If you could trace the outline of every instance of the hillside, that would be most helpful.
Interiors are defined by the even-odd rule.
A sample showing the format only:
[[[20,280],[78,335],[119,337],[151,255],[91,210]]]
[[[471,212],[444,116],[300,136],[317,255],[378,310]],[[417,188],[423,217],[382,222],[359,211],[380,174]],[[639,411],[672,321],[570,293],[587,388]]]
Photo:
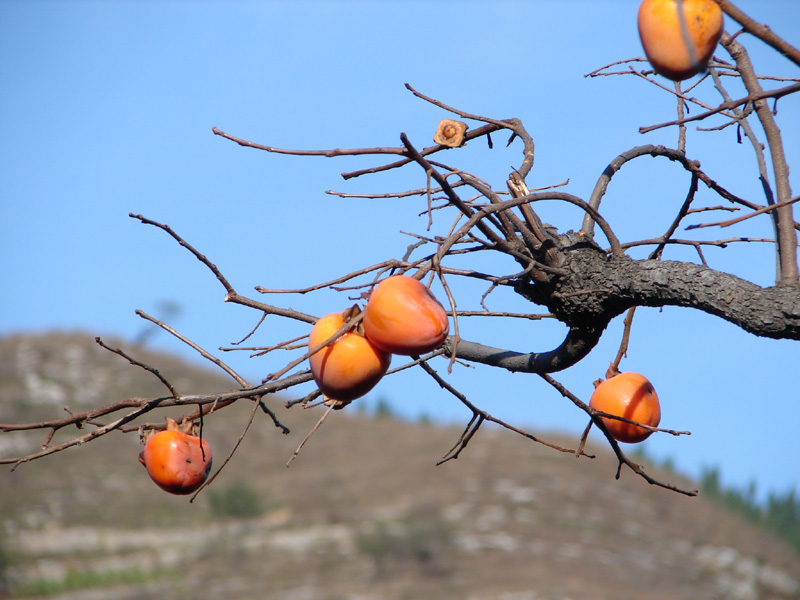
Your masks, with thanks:
[[[459,460],[434,466],[457,438],[459,430],[372,416],[348,409],[333,414],[287,470],[285,462],[322,413],[318,410],[284,409],[274,400],[270,402],[293,432],[284,437],[261,412],[233,460],[193,504],[157,490],[137,461],[138,436],[117,434],[15,469],[0,468],[0,514],[6,578],[11,584],[11,597],[46,597],[52,599],[194,599],[362,600],[441,599],[498,600],[620,599],[645,597],[651,600],[713,598],[743,600],[800,598],[800,559],[784,543],[701,498],[689,498],[650,486],[627,471],[615,481],[616,462],[602,447],[595,460],[576,460],[496,429],[482,430]],[[98,348],[87,334],[0,337],[0,423],[57,415],[67,406],[76,409],[130,396],[160,395],[164,392],[151,375]],[[136,351],[188,391],[231,389],[229,380],[171,357]],[[242,403],[207,421],[205,434],[215,451],[215,465],[220,466],[248,420],[251,406]],[[0,456],[9,457],[25,451],[19,434],[0,433]],[[42,432],[24,437],[28,449],[42,443]]]

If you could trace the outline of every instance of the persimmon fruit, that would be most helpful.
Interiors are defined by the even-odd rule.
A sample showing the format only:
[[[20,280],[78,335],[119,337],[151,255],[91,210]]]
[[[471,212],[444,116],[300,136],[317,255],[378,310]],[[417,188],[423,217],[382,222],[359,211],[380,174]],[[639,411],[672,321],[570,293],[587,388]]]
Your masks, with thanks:
[[[403,275],[393,275],[379,282],[372,291],[364,311],[363,324],[366,337],[376,346],[385,351],[401,355],[417,355],[433,350],[445,340],[449,331],[449,323],[447,313],[442,305],[425,285],[417,279]]]
[[[150,435],[143,450],[139,456],[139,460],[145,467],[150,477],[161,489],[176,495],[185,495],[194,492],[206,481],[212,465],[212,453],[208,442],[193,433],[191,423],[180,427],[173,419],[167,419],[167,429]]]
[[[653,386],[649,380],[642,375],[634,372],[624,372],[607,379],[598,384],[590,399],[590,407],[608,414],[628,419],[652,427],[657,427],[661,418],[660,402]],[[604,423],[612,436],[618,441],[628,443],[639,443],[651,435],[652,431],[640,426],[610,418],[602,417]]]
[[[391,354],[376,347],[363,334],[361,327],[346,333],[330,345],[323,348],[309,357],[312,375],[320,391],[329,399],[341,401],[350,401],[366,394],[377,384],[389,368],[391,361]],[[356,306],[343,313],[331,313],[319,319],[314,325],[310,334],[308,346],[310,350],[323,343],[337,332],[347,320],[360,312]]]
[[[705,70],[723,33],[724,22],[722,10],[713,0],[642,0],[638,13],[638,29],[643,48],[650,64],[656,72],[674,81],[685,80]],[[682,4],[685,28],[681,21],[679,9]]]

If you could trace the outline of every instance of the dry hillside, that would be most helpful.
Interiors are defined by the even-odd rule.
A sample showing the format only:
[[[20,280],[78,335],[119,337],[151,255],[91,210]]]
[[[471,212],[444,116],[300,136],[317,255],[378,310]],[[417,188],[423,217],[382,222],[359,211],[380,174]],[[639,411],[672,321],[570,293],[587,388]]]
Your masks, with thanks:
[[[458,436],[455,430],[367,415],[349,409],[333,414],[288,470],[285,462],[321,413],[317,410],[283,410],[276,399],[273,405],[293,432],[284,437],[261,412],[233,461],[195,502],[165,494],[153,485],[136,459],[140,446],[135,435],[113,435],[46,459],[0,471],[3,559],[0,565],[10,597],[45,597],[53,599],[224,599],[333,600],[465,599],[474,600],[727,599],[740,600],[800,598],[800,560],[785,544],[701,498],[689,498],[650,486],[627,471],[615,481],[615,462],[603,448],[595,448],[599,458],[576,460],[498,430],[483,429],[459,460],[434,466]],[[163,394],[153,377],[96,347],[90,335],[43,335],[0,338],[0,422],[56,415],[66,406],[78,408],[129,396]],[[170,357],[137,353],[188,390],[230,389],[229,381]],[[206,422],[206,432],[218,466],[240,434],[251,408],[243,403]],[[5,458],[25,451],[18,434],[0,433],[0,454]],[[41,442],[41,433],[24,441],[32,447]]]

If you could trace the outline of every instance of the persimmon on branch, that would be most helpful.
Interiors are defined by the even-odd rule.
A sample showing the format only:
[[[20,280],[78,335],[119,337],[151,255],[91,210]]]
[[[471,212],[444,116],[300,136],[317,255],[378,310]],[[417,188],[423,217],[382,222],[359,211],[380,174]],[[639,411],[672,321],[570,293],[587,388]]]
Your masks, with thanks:
[[[800,340],[800,284],[797,273],[797,224],[781,134],[765,100],[800,92],[797,79],[757,75],[736,35],[719,35],[733,62],[711,61],[710,70],[722,101],[698,100],[676,85],[673,89],[660,83],[652,72],[634,68],[641,58],[619,61],[592,72],[590,76],[632,74],[675,96],[679,118],[656,127],[677,127],[679,134],[677,149],[647,144],[624,150],[602,170],[588,199],[553,188],[529,190],[525,181],[534,164],[535,141],[519,119],[492,119],[450,106],[407,86],[409,93],[453,116],[479,125],[472,130],[462,121],[452,121],[461,135],[424,148],[402,133],[398,145],[348,149],[293,150],[252,142],[213,127],[214,134],[251,150],[305,157],[371,156],[377,165],[341,175],[346,180],[401,168],[418,177],[410,188],[357,195],[361,198],[424,198],[420,216],[427,216],[427,232],[434,228],[441,233],[411,233],[414,242],[396,257],[296,289],[254,288],[262,298],[331,290],[352,293],[366,301],[376,285],[395,273],[442,284],[445,312],[454,325],[450,336],[388,370],[385,376],[410,368],[420,368],[436,385],[466,407],[472,416],[453,446],[445,452],[440,464],[461,457],[484,423],[494,423],[533,442],[579,457],[592,457],[583,450],[591,426],[603,432],[621,468],[626,467],[650,483],[691,496],[696,493],[653,478],[625,454],[613,432],[615,420],[639,428],[643,436],[655,432],[681,436],[689,432],[659,428],[657,422],[636,422],[585,402],[553,378],[553,374],[577,364],[595,348],[612,320],[626,313],[623,338],[606,377],[616,376],[634,325],[636,307],[676,306],[703,311],[761,337]],[[163,429],[164,424],[147,418],[167,407],[185,411],[180,422],[206,425],[217,411],[240,401],[252,402],[251,417],[221,467],[228,463],[260,410],[285,434],[289,431],[270,405],[278,393],[296,393],[283,405],[308,407],[324,402],[331,411],[348,403],[323,396],[318,389],[298,395],[295,388],[316,378],[305,365],[352,335],[361,335],[362,315],[354,309],[322,338],[301,336],[244,347],[244,342],[257,334],[267,317],[289,319],[311,327],[322,318],[240,294],[212,261],[168,225],[131,213],[140,223],[161,230],[200,261],[222,286],[225,301],[250,308],[258,318],[250,332],[222,352],[245,351],[256,357],[279,351],[291,353],[281,368],[252,385],[224,362],[166,324],[138,310],[139,317],[151,321],[195,350],[234,380],[238,389],[185,396],[154,367],[121,350],[98,344],[159,379],[168,393],[158,398],[129,398],[101,407],[49,420],[18,424],[0,424],[0,432],[42,431],[42,450],[18,457],[0,458],[0,463],[17,466],[115,432],[140,432]],[[558,446],[488,413],[452,384],[445,373],[463,363],[537,375],[586,415],[589,424],[574,448]],[[687,176],[686,192],[675,202],[676,211],[658,238],[621,241],[601,209],[610,185],[628,163],[647,157],[676,164]],[[744,197],[719,184],[686,150],[686,124],[720,117],[742,128],[752,145],[765,200]],[[554,349],[498,348],[461,337],[460,319],[557,319],[566,326],[565,338]],[[762,287],[711,266],[703,255],[702,246],[724,247],[734,243],[775,244],[778,267],[776,286]],[[507,179],[496,188],[479,176],[441,161],[444,154],[457,160],[460,145],[486,142],[488,152],[494,149],[492,137],[504,133],[521,151]],[[754,218],[771,219],[776,239],[753,237],[695,240],[677,238],[678,230],[720,227]],[[570,203],[584,213],[577,233],[544,224],[536,211],[539,201]],[[800,64],[793,48],[724,1],[715,0],[735,21]],[[508,288],[537,307],[529,313],[488,310],[484,300],[498,288]],[[457,280],[482,281],[487,287],[477,302],[484,310],[462,310]],[[478,260],[486,254],[502,258],[492,273],[452,265],[454,257]],[[701,263],[663,259],[671,246],[693,245]],[[689,223],[711,211],[744,209],[748,212],[727,221]],[[748,95],[733,101],[718,75],[739,78]],[[702,185],[723,205],[697,206],[697,192]],[[53,443],[54,433],[75,427],[81,432],[66,441]],[[636,246],[651,248],[647,259],[633,259],[625,251]],[[684,102],[702,106],[705,111],[688,118],[684,113]],[[761,81],[795,82],[774,90],[762,90]],[[356,194],[327,191],[344,199]],[[624,63],[628,70],[608,71]]]
[[[736,39],[741,32],[733,35],[720,32],[721,44],[733,60],[733,64],[718,60],[712,62],[709,69],[724,100],[716,107],[699,114],[648,127],[640,127],[640,132],[644,133],[664,127],[678,125],[682,127],[688,122],[701,121],[724,111],[733,110],[733,115],[728,114],[734,123],[743,123],[758,155],[764,153],[746,119],[751,112],[755,113],[765,136],[773,171],[774,192],[765,171],[765,162],[762,155],[758,157],[760,175],[768,205],[777,204],[771,214],[776,232],[776,243],[779,285],[797,287],[800,276],[797,258],[797,224],[794,220],[790,202],[792,195],[782,138],[771,109],[767,105],[767,98],[777,99],[800,91],[800,81],[774,90],[763,90],[761,83],[762,78],[757,75],[746,50]],[[769,28],[758,24],[727,0],[713,0],[731,17],[744,26],[743,30],[752,33],[781,52],[796,64],[800,64],[800,51],[774,34]],[[732,101],[715,71],[720,67],[729,71],[740,79],[748,95]],[[589,74],[593,77],[603,73],[606,68],[629,62],[629,70],[618,74],[635,74],[663,88],[662,84],[635,69],[630,63],[639,62],[639,57],[628,61],[619,61]],[[681,101],[696,101],[681,94],[679,85],[675,92]],[[707,104],[696,102],[707,108]],[[762,207],[750,206],[756,210]],[[745,105],[745,110],[738,109]]]

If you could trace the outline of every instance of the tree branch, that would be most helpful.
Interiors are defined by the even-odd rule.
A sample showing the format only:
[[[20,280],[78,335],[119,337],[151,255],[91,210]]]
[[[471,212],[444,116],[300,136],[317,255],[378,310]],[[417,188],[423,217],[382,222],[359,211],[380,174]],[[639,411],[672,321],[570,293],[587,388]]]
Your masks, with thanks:
[[[550,373],[563,370],[582,360],[597,344],[607,323],[597,327],[571,328],[562,344],[553,350],[540,353],[522,353],[510,350],[497,348],[461,339],[457,342],[455,357],[459,359],[505,369],[512,372],[539,373]],[[445,352],[449,354],[454,351],[454,339],[450,336],[444,343]]]
[[[639,128],[639,133],[645,133],[662,128],[674,125],[678,125],[705,119],[726,110],[735,108],[742,105],[751,103],[769,98],[779,98],[800,91],[800,82],[795,84],[774,90],[766,90],[735,100],[724,102],[715,108],[691,117]]]
[[[694,308],[726,320],[749,332],[762,337],[800,340],[800,292],[796,288],[781,286],[764,288],[730,274],[691,263],[652,260],[636,261],[626,258],[616,263],[613,268],[605,270],[598,278],[611,290],[609,297],[624,310],[633,305],[654,307],[675,306]]]
[[[787,204],[792,195],[789,180],[789,169],[786,161],[781,133],[765,100],[755,98],[753,102],[757,115],[765,133],[772,163],[777,198],[776,202],[783,205],[772,212],[777,232],[778,280],[780,285],[800,287],[800,274],[797,257],[797,238],[794,228],[793,208]],[[745,48],[729,35],[724,34],[721,42],[736,63],[747,90],[753,98],[764,94]]]
[[[800,51],[781,37],[775,34],[770,28],[755,21],[728,0],[714,0],[720,7],[723,11],[742,26],[743,30],[757,37],[793,62],[800,67]]]

